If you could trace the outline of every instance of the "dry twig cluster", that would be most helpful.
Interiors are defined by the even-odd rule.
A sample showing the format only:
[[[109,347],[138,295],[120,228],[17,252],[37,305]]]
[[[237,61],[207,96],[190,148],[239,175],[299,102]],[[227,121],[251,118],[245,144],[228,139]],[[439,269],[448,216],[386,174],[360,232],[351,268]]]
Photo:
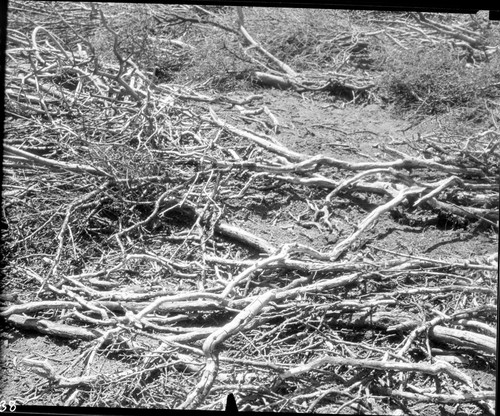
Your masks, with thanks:
[[[20,362],[65,391],[65,404],[106,404],[110,386],[118,386],[129,404],[207,409],[220,408],[228,392],[235,391],[243,409],[315,411],[325,399],[334,404],[337,412],[348,406],[369,413],[385,413],[385,397],[404,407],[408,401],[443,403],[476,402],[491,412],[495,393],[479,386],[445,354],[429,347],[431,341],[455,346],[490,360],[496,353],[495,333],[497,256],[453,261],[404,255],[383,249],[366,239],[381,216],[397,208],[448,216],[452,222],[475,221],[498,230],[499,129],[492,129],[467,138],[464,143],[435,135],[417,137],[410,155],[387,144],[379,145],[387,160],[357,163],[294,151],[281,144],[274,135],[242,129],[209,107],[217,103],[276,128],[278,120],[256,95],[240,99],[202,95],[185,87],[153,84],[152,77],[115,46],[116,65],[97,62],[92,45],[69,17],[102,26],[117,40],[118,36],[102,11],[81,5],[77,16],[60,9],[49,14],[56,21],[49,26],[23,22],[15,15],[8,33],[6,102],[7,114],[4,167],[4,207],[9,251],[17,256],[9,260],[8,277],[37,283],[38,299],[4,308],[1,314],[11,325],[52,335],[86,341],[88,347],[78,359],[85,364],[79,377],[65,377],[46,362],[27,357]],[[321,205],[308,200],[313,225],[326,233],[340,232],[331,210],[337,197],[354,193],[379,195],[380,205],[346,235],[340,235],[331,250],[322,251],[294,242],[278,246],[230,222],[225,205],[261,195],[263,185],[275,189],[291,186],[304,196],[310,187],[326,195]],[[282,70],[256,74],[310,90],[326,89],[331,80],[309,82],[264,50],[245,29],[241,14],[238,32],[244,36],[248,53],[256,51]],[[135,368],[112,374],[98,373],[94,367],[99,351],[124,351],[137,363]],[[434,43],[441,32],[487,55],[491,49],[479,47],[469,33],[451,36],[448,29],[419,16],[419,23],[437,32],[423,37]],[[385,34],[404,47],[406,39],[396,25],[386,28]],[[363,77],[341,84],[355,91],[371,89]],[[446,314],[436,306],[438,297],[449,305]],[[62,41],[59,32],[71,33],[73,42]],[[22,2],[11,3],[22,16]]]

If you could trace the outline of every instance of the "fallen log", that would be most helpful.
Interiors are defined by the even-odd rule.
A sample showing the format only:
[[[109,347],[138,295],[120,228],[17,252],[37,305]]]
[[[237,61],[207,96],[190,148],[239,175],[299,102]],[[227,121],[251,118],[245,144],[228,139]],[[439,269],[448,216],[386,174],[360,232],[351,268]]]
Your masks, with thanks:
[[[496,339],[488,336],[473,332],[460,330],[438,325],[429,329],[429,336],[432,340],[440,342],[452,344],[476,350],[480,350],[487,353],[496,354]]]
[[[101,337],[104,331],[96,329],[89,329],[76,326],[58,323],[43,319],[39,319],[21,315],[13,314],[7,318],[7,322],[19,328],[37,331],[41,333],[58,337],[74,339],[91,340]]]

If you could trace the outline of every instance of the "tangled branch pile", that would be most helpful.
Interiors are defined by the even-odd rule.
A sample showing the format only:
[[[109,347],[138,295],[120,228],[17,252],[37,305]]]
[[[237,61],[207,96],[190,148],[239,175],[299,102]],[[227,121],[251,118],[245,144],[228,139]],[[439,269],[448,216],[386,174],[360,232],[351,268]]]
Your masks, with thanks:
[[[348,407],[367,413],[387,413],[389,406],[404,406],[408,401],[443,403],[475,402],[491,413],[495,393],[476,384],[466,372],[429,345],[431,341],[495,361],[497,255],[467,260],[447,260],[390,252],[372,243],[375,224],[385,213],[397,211],[408,222],[416,213],[457,223],[475,223],[498,232],[498,168],[500,131],[497,127],[460,139],[437,134],[422,135],[409,144],[407,153],[386,142],[379,145],[385,161],[355,162],[293,151],[279,142],[275,134],[241,128],[209,106],[219,104],[228,113],[251,115],[265,125],[277,128],[276,119],[255,94],[241,98],[203,95],[185,86],[155,83],[153,71],[134,61],[133,51],[125,51],[119,35],[101,8],[79,4],[78,16],[60,6],[45,5],[53,21],[49,26],[21,19],[30,3],[11,2],[14,11],[8,33],[3,197],[8,280],[28,289],[21,301],[3,309],[1,315],[14,326],[87,342],[79,361],[80,376],[66,377],[45,362],[26,357],[21,361],[64,392],[65,404],[116,405],[131,405],[210,409],[222,408],[227,392],[236,391],[240,409],[313,411],[327,400],[336,412]],[[295,196],[308,202],[309,225],[338,238],[326,251],[295,242],[278,245],[233,222],[233,208],[245,199],[276,198],[283,203],[291,198]],[[356,91],[373,89],[364,75],[348,83],[339,77],[312,81],[302,77],[259,45],[245,29],[241,14],[238,27],[248,54],[256,50],[276,67],[259,78],[279,80],[301,89],[318,90],[334,84]],[[352,228],[343,230],[336,201],[352,194],[378,196],[378,207]],[[123,354],[136,367],[112,374],[101,373],[95,365],[102,351]],[[80,23],[90,31],[103,30],[112,40],[114,62],[99,60],[95,47],[80,29]],[[404,46],[406,39],[395,26],[386,29],[386,34]],[[476,47],[465,34],[459,39],[468,49]],[[312,190],[323,198],[321,204],[308,200]],[[420,22],[439,31],[439,27],[420,16]],[[170,9],[169,16],[187,11]],[[486,57],[492,50],[478,47]],[[446,312],[438,306],[445,300]]]

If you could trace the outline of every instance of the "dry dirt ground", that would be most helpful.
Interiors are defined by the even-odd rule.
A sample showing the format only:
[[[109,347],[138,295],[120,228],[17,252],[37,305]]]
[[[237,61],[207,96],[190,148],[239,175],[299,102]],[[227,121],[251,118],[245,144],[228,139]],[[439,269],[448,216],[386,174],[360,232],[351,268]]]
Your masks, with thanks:
[[[275,138],[285,146],[293,150],[311,155],[322,154],[350,161],[383,160],[384,156],[376,147],[381,143],[400,144],[398,149],[409,151],[403,140],[431,130],[437,125],[435,119],[412,126],[411,122],[394,115],[377,104],[361,105],[341,104],[324,95],[300,94],[276,90],[261,90],[262,101],[279,120],[280,126]],[[326,191],[311,188],[298,191],[291,185],[277,188],[263,186],[260,190],[257,182],[257,193],[227,201],[226,219],[232,224],[249,230],[277,246],[291,242],[298,242],[325,252],[341,238],[351,234],[356,224],[381,203],[381,198],[354,193],[333,200],[332,209],[335,230],[330,231],[312,224],[314,219],[306,201],[319,203],[326,196]],[[456,223],[431,212],[418,209],[412,211],[397,210],[383,215],[356,251],[347,255],[347,259],[369,260],[373,258],[375,247],[400,253],[450,261],[488,255],[498,250],[498,237],[491,228],[475,223]],[[2,332],[1,380],[3,400],[30,405],[60,405],[66,403],[78,404],[78,400],[71,403],[72,388],[61,396],[61,390],[53,390],[45,378],[33,374],[31,369],[18,365],[18,360],[27,356],[37,359],[47,359],[56,371],[67,377],[78,376],[83,368],[87,342],[68,341],[57,338],[19,330],[10,327]],[[408,409],[411,414],[429,415],[449,415],[482,414],[482,410],[471,404],[453,406],[418,403]],[[495,389],[495,369],[484,360],[469,356],[470,364],[462,369],[486,390]],[[108,351],[106,355],[98,354],[95,364],[101,373],[111,373],[134,368],[134,361]],[[14,278],[7,283],[3,306],[10,305],[8,294],[17,293],[18,302],[30,301],[29,285]],[[120,384],[114,384],[111,392],[103,386],[101,392],[93,392],[99,399],[95,405],[124,406],[120,394]],[[234,114],[228,107],[214,104],[213,107],[220,116],[231,118]],[[252,129],[260,128],[255,122],[233,119],[235,124]],[[240,258],[255,258],[255,254],[241,246]],[[316,408],[317,412],[327,412],[331,409],[327,405]],[[254,92],[239,91],[236,96],[245,96]],[[236,376],[220,374],[221,379]],[[472,271],[469,277],[474,280],[475,276]],[[376,336],[366,332],[365,337]],[[444,294],[442,302],[448,301]]]
[[[312,94],[299,95],[277,90],[264,91],[263,103],[269,107],[283,125],[276,137],[278,141],[291,150],[311,155],[321,154],[352,162],[383,161],[385,156],[376,148],[381,143],[402,143],[402,138],[427,133],[438,123],[434,120],[414,126],[408,121],[393,115],[376,104],[358,106],[334,104],[325,97],[316,97]],[[253,196],[250,200],[235,201],[233,223],[253,232],[278,246],[291,241],[296,241],[313,247],[319,250],[326,250],[342,236],[348,235],[356,224],[375,208],[380,201],[354,195],[350,201],[339,197],[335,210],[338,232],[331,232],[312,226],[306,228],[296,220],[297,216],[308,211],[307,203],[301,198],[294,198],[292,191],[286,198],[271,189],[264,189],[260,201]],[[498,243],[496,234],[477,224],[469,226],[449,223],[428,211],[417,211],[398,217],[396,213],[386,213],[372,231],[371,240],[380,247],[399,252],[402,248],[408,254],[430,256],[445,260],[470,258],[496,252]],[[311,189],[306,198],[319,204],[328,192]],[[407,152],[408,148],[403,142],[397,149]],[[258,127],[249,123],[246,128],[253,129]]]

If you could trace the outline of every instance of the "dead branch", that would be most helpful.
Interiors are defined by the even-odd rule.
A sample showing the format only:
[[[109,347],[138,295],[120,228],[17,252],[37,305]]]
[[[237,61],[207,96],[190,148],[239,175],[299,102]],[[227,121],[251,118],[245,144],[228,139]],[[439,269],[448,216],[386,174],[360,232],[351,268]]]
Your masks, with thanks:
[[[286,371],[279,376],[283,379],[293,377],[328,365],[339,366],[345,365],[350,366],[368,368],[387,371],[420,372],[432,375],[437,375],[442,373],[446,374],[451,378],[473,389],[472,379],[466,374],[445,362],[439,362],[434,364],[416,363],[404,363],[392,361],[381,361],[357,359],[353,359],[341,357],[327,356]]]
[[[268,303],[274,299],[275,295],[275,291],[270,291],[256,299],[238,314],[232,321],[209,336],[205,341],[203,345],[203,351],[205,355],[206,366],[201,379],[194,390],[188,396],[181,406],[183,409],[191,407],[196,407],[208,394],[217,375],[218,367],[218,354],[214,350],[229,337],[250,323],[250,322]]]
[[[294,70],[271,54],[266,50],[252,38],[245,28],[244,25],[243,11],[241,6],[237,6],[238,19],[239,31],[243,36],[250,46],[250,48],[255,49],[268,58],[290,77],[295,77],[298,75]]]
[[[89,173],[93,175],[102,176],[106,176],[110,177],[111,175],[100,169],[92,167],[93,166],[75,164],[56,161],[39,156],[37,156],[29,152],[24,151],[8,145],[4,144],[4,149],[9,153],[15,154],[20,156],[27,160],[31,161],[36,164],[43,166],[51,167],[74,172],[81,173]]]
[[[7,321],[19,328],[36,331],[41,333],[58,337],[87,340],[92,340],[97,338],[102,335],[102,331],[95,329],[86,329],[78,326],[56,323],[49,320],[32,318],[28,316],[12,314],[8,317]]]
[[[440,342],[452,344],[476,350],[480,350],[490,354],[496,354],[496,338],[472,332],[455,329],[437,325],[429,329],[429,336],[433,339]]]

